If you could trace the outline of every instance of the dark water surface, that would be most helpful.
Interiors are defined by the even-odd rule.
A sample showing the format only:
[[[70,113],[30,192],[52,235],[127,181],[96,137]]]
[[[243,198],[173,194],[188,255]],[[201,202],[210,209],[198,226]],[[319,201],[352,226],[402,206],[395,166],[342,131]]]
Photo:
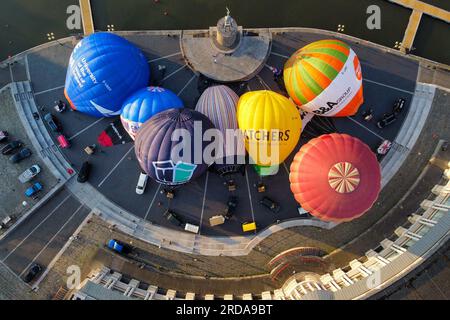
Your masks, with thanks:
[[[301,0],[161,0],[157,3],[153,0],[91,0],[96,30],[107,30],[109,25],[114,25],[114,30],[135,30],[184,29],[204,29],[216,24],[217,20],[225,14],[225,6],[229,7],[232,15],[241,26],[248,27],[309,27],[337,31],[338,25],[344,25],[344,33],[384,45],[392,48],[396,41],[401,41],[408,22],[411,10],[391,3],[385,0],[323,0],[319,1]],[[48,41],[47,34],[53,32],[56,39],[70,35],[81,33],[82,29],[67,29],[66,21],[69,16],[66,12],[69,6],[78,4],[78,0],[2,0],[0,14],[0,61],[23,50]],[[447,23],[424,16],[414,46],[416,50],[412,53],[450,64],[450,28]],[[366,12],[368,5],[378,5],[381,10],[381,30],[370,30],[365,26],[368,16]],[[427,2],[450,10],[450,1],[428,0]]]

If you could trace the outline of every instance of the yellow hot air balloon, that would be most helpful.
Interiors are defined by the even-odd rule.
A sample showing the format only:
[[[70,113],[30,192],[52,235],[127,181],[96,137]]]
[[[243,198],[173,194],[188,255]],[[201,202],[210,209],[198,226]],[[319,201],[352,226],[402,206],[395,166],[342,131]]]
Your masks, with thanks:
[[[284,82],[289,95],[300,108],[307,112],[322,116],[339,117],[355,115],[363,101],[363,92],[361,66],[356,54],[347,44],[338,40],[320,40],[312,43],[295,52],[286,63],[284,69]]]
[[[287,98],[277,93],[271,91],[263,90],[257,91],[249,92],[241,96],[237,106],[237,114],[238,124],[245,138],[245,142],[246,148],[251,158],[256,165],[263,166],[274,166],[280,164],[286,159],[296,146],[300,137],[302,125],[300,115],[294,103]]]

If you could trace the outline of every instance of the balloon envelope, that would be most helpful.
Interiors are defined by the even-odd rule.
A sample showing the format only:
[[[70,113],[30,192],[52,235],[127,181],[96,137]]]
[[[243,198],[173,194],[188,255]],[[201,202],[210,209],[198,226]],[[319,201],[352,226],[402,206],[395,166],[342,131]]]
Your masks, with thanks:
[[[338,134],[334,133],[321,136],[311,140],[301,148],[294,158],[290,168],[290,177],[291,189],[295,198],[305,210],[322,220],[339,222],[352,220],[360,216],[372,207],[378,196],[381,186],[381,171],[375,155],[368,146],[358,139],[345,134]]]
[[[140,127],[155,114],[173,108],[183,108],[183,103],[179,97],[171,91],[160,87],[148,87],[139,90],[126,99],[123,105],[120,118],[123,126],[130,136],[134,139]]]
[[[186,183],[204,173],[210,163],[206,163],[203,156],[203,152],[209,142],[203,141],[203,135],[205,131],[214,127],[210,120],[201,113],[188,109],[170,109],[159,113],[143,124],[137,134],[135,142],[135,150],[136,156],[141,167],[149,176],[158,182],[165,185],[178,185]],[[172,135],[182,134],[182,138],[177,137],[173,138]]]
[[[124,38],[110,33],[95,33],[81,40],[74,49],[71,55],[67,72],[65,86],[65,95],[72,108],[95,117],[107,117],[119,114],[123,102],[130,94],[147,85],[150,73],[146,59],[140,50]]]
[[[241,136],[236,137],[235,134],[238,133],[238,126],[236,116],[236,108],[239,98],[237,94],[231,89],[224,85],[220,85],[207,88],[198,100],[195,110],[207,116],[221,133],[223,140],[221,147],[221,152],[216,161],[217,169],[220,173],[221,169],[231,170],[231,166],[239,164],[245,164],[245,147]]]
[[[263,166],[271,166],[280,164],[286,159],[296,146],[300,137],[302,125],[299,112],[293,102],[281,95],[271,91],[264,90],[249,92],[240,97],[237,108],[237,116],[239,127],[243,132],[245,139],[245,146],[250,156],[255,164]]]
[[[356,114],[363,101],[362,75],[360,63],[356,54],[348,45],[341,41],[337,40],[321,40],[310,44],[295,52],[286,63],[284,69],[284,80],[286,89],[289,95],[299,107],[306,111],[322,116],[350,116]]]

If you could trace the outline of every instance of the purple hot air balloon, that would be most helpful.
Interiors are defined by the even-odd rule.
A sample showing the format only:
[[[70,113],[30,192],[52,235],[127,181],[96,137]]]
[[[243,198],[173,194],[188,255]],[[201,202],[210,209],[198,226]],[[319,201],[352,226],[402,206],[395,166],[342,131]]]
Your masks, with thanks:
[[[204,173],[211,163],[205,163],[203,156],[203,151],[210,142],[203,140],[203,135],[206,130],[215,128],[213,124],[205,115],[190,109],[171,109],[158,113],[142,125],[137,134],[135,142],[135,150],[136,156],[141,167],[151,178],[162,184],[172,186],[184,184]]]

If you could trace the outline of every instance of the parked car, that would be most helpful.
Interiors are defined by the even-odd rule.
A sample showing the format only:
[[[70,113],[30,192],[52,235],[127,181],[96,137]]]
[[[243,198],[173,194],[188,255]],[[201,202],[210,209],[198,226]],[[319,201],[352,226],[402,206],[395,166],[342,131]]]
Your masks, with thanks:
[[[25,191],[25,196],[30,197],[31,197],[35,195],[43,189],[43,186],[38,182],[35,183]]]
[[[128,245],[124,243],[114,239],[112,239],[108,241],[107,247],[113,251],[117,252],[118,253],[122,253],[127,254],[131,252],[132,250],[132,248]]]
[[[396,114],[400,113],[404,109],[406,104],[406,100],[402,98],[399,98],[394,104],[393,109],[393,113]]]
[[[20,141],[13,141],[9,143],[2,148],[2,154],[5,155],[13,153],[15,150],[23,146],[23,143]]]
[[[5,142],[9,139],[8,138],[9,135],[7,131],[0,131],[0,142]]]
[[[228,198],[226,212],[225,217],[226,219],[230,219],[234,214],[238,203],[238,198],[235,196],[231,196]]]
[[[62,127],[59,121],[55,116],[50,113],[48,113],[44,115],[44,119],[52,131],[58,133],[62,131]]]
[[[198,234],[199,230],[199,226],[188,223],[186,223],[184,227],[184,230],[192,233]]]
[[[171,223],[176,226],[183,226],[184,223],[183,222],[179,216],[174,212],[171,210],[166,210],[165,214],[164,212],[164,217]]]
[[[41,167],[40,169],[39,165],[33,165],[22,173],[18,178],[21,183],[25,183],[29,181],[41,172]]]
[[[397,120],[396,115],[393,113],[389,114],[386,114],[377,124],[378,128],[382,129],[383,128],[391,124]]]
[[[30,157],[32,154],[31,150],[28,148],[24,148],[9,158],[12,163],[18,163],[23,160]]]
[[[144,193],[146,186],[148,178],[148,176],[146,173],[142,173],[141,171],[136,188],[136,193],[140,195],[141,195]]]
[[[38,264],[37,264],[32,265],[32,266],[24,277],[24,282],[29,283],[33,281],[36,277],[42,270],[42,267]]]
[[[82,166],[78,174],[77,181],[81,183],[84,183],[88,181],[91,169],[91,165],[90,164],[88,161],[85,161],[82,165]]]
[[[259,203],[270,210],[274,213],[278,213],[280,210],[280,206],[279,204],[268,197],[266,196],[264,196],[260,201]]]
[[[65,149],[70,148],[70,143],[67,139],[63,134],[59,134],[61,135],[58,135],[57,139],[60,148]]]

